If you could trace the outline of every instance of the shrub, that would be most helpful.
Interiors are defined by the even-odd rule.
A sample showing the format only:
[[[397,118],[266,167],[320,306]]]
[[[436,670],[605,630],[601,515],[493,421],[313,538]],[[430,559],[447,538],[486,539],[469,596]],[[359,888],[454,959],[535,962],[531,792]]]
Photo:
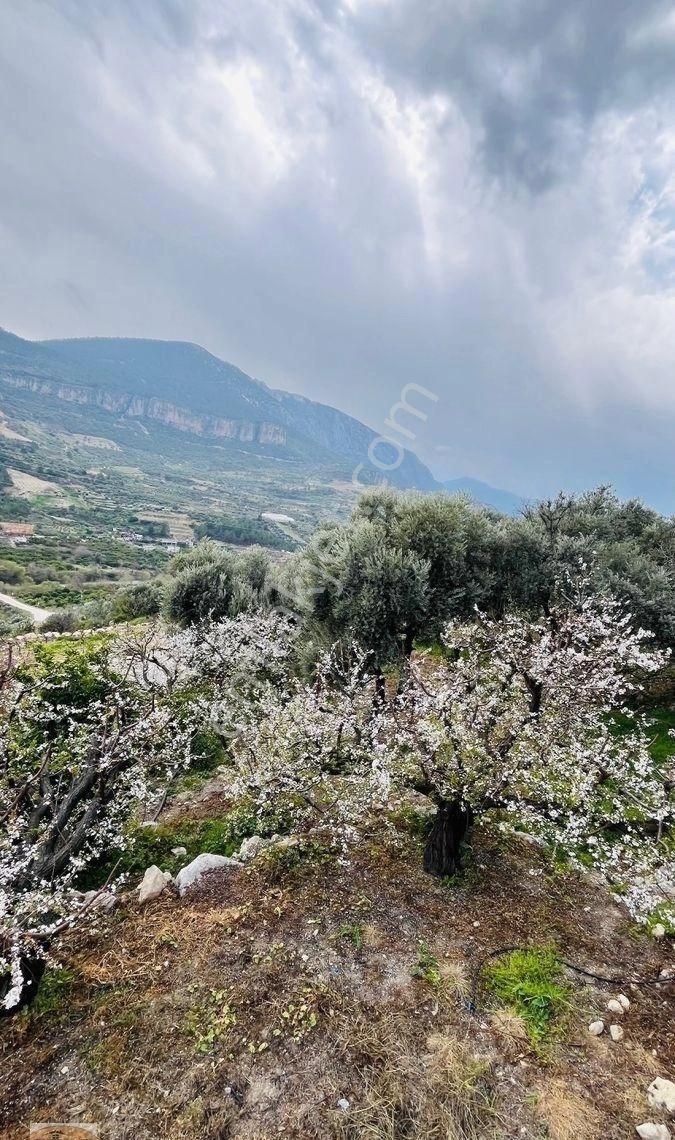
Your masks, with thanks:
[[[22,567],[13,562],[2,560],[0,563],[0,582],[10,585],[19,585],[25,578],[25,573]]]
[[[155,582],[150,582],[127,587],[116,594],[111,603],[111,615],[114,622],[130,621],[140,617],[150,616],[159,613],[162,605],[162,591],[160,585]]]
[[[209,620],[218,621],[236,612],[236,588],[233,564],[231,558],[221,555],[217,561],[193,565],[181,571],[168,587],[165,600],[165,612],[169,620],[183,627],[199,624]]]
[[[41,623],[40,629],[45,632],[55,632],[59,633],[72,632],[76,627],[77,623],[74,611],[70,609],[64,609],[51,614]]]

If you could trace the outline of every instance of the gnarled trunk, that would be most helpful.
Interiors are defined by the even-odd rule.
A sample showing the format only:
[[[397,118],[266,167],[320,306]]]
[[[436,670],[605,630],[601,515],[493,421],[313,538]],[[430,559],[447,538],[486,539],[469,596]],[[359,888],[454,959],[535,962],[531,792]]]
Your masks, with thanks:
[[[441,800],[426,845],[424,855],[424,868],[428,873],[441,877],[456,874],[462,868],[462,850],[472,826],[474,817],[471,808],[463,806],[460,801]]]

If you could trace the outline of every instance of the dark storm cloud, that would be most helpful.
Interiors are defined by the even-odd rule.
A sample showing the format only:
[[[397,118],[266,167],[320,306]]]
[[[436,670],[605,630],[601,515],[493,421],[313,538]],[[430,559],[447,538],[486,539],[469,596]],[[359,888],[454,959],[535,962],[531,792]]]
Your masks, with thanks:
[[[668,93],[675,84],[675,30],[672,0],[503,0],[461,0],[457,4],[432,0],[404,0],[400,3],[357,6],[353,18],[354,29],[386,72],[402,77],[417,90],[444,92],[458,100],[467,118],[479,128],[479,150],[489,171],[499,178],[511,178],[539,191],[564,174],[585,143],[589,125],[603,110],[621,108],[629,111]]]
[[[674,22],[670,3],[451,1],[444,3],[308,0],[253,0],[243,5],[212,0],[6,1],[0,7],[0,323],[26,336],[138,335],[194,340],[268,381],[334,403],[381,430],[404,384],[415,381],[440,396],[428,421],[419,423],[415,448],[444,475],[469,474],[531,494],[610,480],[673,510],[674,356],[675,209]]]

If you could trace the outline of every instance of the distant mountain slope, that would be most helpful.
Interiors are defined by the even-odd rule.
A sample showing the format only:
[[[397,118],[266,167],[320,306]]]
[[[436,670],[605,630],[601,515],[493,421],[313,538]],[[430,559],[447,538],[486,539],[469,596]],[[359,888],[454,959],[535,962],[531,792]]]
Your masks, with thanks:
[[[274,394],[280,402],[293,423],[306,435],[333,453],[346,456],[356,464],[365,463],[366,470],[356,478],[364,482],[368,480],[368,469],[374,470],[368,462],[368,448],[377,435],[361,422],[335,408],[312,401],[302,396],[277,390]],[[420,490],[442,490],[440,485],[426,466],[411,451],[406,451],[404,459],[397,471],[391,473],[392,482],[398,482],[396,475],[402,473],[404,481],[400,485]],[[398,456],[392,447],[392,458],[388,461],[383,446],[378,446],[376,454],[387,462],[394,462]]]
[[[304,457],[315,461],[318,468],[338,467],[346,479],[359,462],[366,465],[359,478],[363,482],[373,481],[379,473],[368,462],[368,446],[377,437],[375,431],[337,409],[272,389],[196,345],[180,342],[109,338],[29,342],[0,329],[0,382],[40,397],[87,405],[119,416],[158,421],[163,425],[220,442],[250,443],[268,451]],[[429,490],[439,486],[429,470],[408,450],[398,468],[385,474],[398,486]]]
[[[466,477],[446,481],[441,485],[451,493],[468,493],[474,501],[480,504],[493,507],[504,514],[515,515],[519,513],[526,504],[526,500],[508,491],[494,487],[475,479]]]

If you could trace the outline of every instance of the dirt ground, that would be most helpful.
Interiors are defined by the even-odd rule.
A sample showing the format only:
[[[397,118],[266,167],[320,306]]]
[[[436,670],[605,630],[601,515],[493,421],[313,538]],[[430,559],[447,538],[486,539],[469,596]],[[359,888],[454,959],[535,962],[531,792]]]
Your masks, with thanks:
[[[675,1079],[675,1006],[673,984],[652,984],[662,968],[675,965],[673,946],[637,931],[626,914],[592,878],[556,872],[539,847],[487,834],[477,836],[473,867],[459,884],[444,884],[423,874],[419,841],[403,831],[395,841],[364,842],[346,857],[320,849],[292,865],[262,858],[241,870],[213,873],[181,901],[173,892],[141,908],[131,890],[96,933],[77,936],[60,952],[60,969],[34,1008],[1,1026],[0,1136],[7,1140],[27,1136],[30,1121],[96,1122],[107,1140],[276,1140],[280,1137],[327,1140],[629,1140],[643,1120],[663,1120],[647,1108],[645,1090],[655,1075]],[[488,957],[514,946],[553,947],[569,965],[617,980],[605,983],[568,968],[569,1006],[555,1033],[536,1049],[528,1042],[520,1019],[495,1007],[480,983]],[[588,1035],[588,1025],[620,991],[630,998],[622,1042]],[[421,948],[439,966],[436,978],[418,976]]]

